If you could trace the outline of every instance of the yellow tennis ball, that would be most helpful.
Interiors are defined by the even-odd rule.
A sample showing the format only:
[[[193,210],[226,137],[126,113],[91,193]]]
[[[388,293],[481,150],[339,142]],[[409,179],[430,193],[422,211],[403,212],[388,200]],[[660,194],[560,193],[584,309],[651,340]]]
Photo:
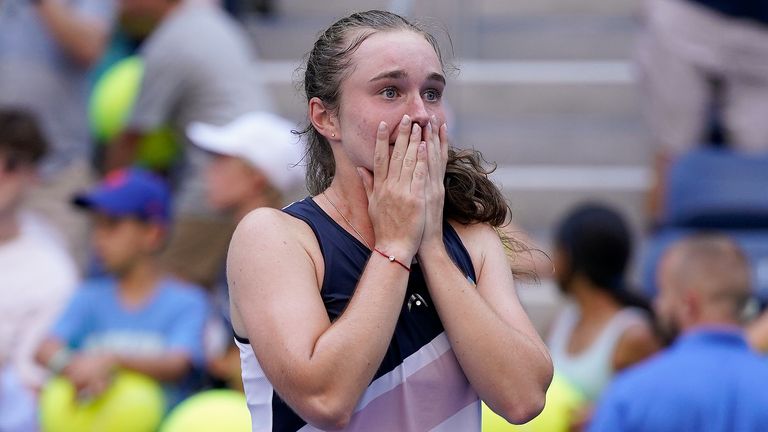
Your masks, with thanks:
[[[91,128],[97,138],[102,141],[109,141],[115,138],[124,127],[133,108],[141,82],[143,76],[144,68],[142,61],[138,56],[131,56],[117,62],[104,73],[95,85],[91,94],[89,113]]]
[[[180,149],[171,130],[166,127],[157,130],[144,136],[139,146],[137,158],[139,163],[150,169],[161,169],[169,167],[180,154]]]
[[[131,56],[118,61],[103,74],[95,85],[90,98],[89,117],[92,132],[101,143],[110,143],[124,129],[134,107],[144,73],[144,65],[139,56]],[[166,126],[145,135],[139,145],[137,160],[142,165],[155,169],[167,168],[180,155],[180,148],[172,132]]]
[[[193,396],[185,400],[173,409],[162,426],[160,432],[251,432],[251,420],[245,397],[242,393],[231,390],[209,390]]]
[[[154,432],[160,424],[165,411],[165,398],[161,387],[156,381],[137,373],[123,371],[116,374],[109,388],[101,395],[91,401],[81,402],[76,399],[74,386],[65,378],[59,377],[52,379],[43,390],[40,399],[40,409],[41,431],[49,432]]]
[[[544,410],[534,419],[523,425],[512,425],[491,410],[484,403],[482,410],[482,432],[565,432],[569,431],[574,412],[583,406],[586,400],[581,392],[560,375],[556,373],[546,395],[546,404]]]

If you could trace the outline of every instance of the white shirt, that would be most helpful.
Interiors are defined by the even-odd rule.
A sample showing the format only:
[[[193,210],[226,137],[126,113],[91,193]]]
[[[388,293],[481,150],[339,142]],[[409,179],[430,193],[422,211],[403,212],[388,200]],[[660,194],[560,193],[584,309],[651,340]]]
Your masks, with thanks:
[[[646,320],[645,312],[637,308],[625,308],[614,315],[602,330],[596,339],[583,351],[575,355],[568,353],[568,345],[575,327],[581,316],[577,305],[569,302],[556,320],[548,340],[548,344],[555,369],[565,377],[572,384],[579,388],[588,399],[593,401],[597,399],[604,388],[611,380],[614,373],[612,361],[617,344],[626,330],[633,326],[643,324]]]
[[[17,237],[0,245],[0,330],[0,365],[13,367],[23,383],[31,387],[40,386],[47,375],[46,371],[34,363],[34,353],[61,310],[66,304],[78,281],[77,269],[73,260],[67,253],[59,236],[41,219],[29,213],[19,214],[20,232]]]

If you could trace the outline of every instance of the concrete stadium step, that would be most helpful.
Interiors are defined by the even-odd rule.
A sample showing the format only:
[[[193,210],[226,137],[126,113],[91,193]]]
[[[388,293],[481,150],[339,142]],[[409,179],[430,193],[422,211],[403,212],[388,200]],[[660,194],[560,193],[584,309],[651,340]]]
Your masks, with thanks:
[[[571,0],[567,1],[557,0],[515,1],[493,0],[477,0],[464,3],[480,16],[537,16],[561,13],[610,16],[627,15],[634,15],[641,8],[642,0],[614,0],[610,1],[598,0]]]
[[[558,15],[542,17],[508,17],[468,18],[459,24],[439,18],[427,18],[428,26],[440,41],[444,51],[449,52],[452,44],[456,56],[483,59],[544,60],[583,60],[626,59],[630,58],[635,37],[639,26],[636,20],[630,17],[604,17]],[[286,16],[267,21],[253,18],[246,20],[246,27],[263,59],[291,59],[300,58],[310,50],[317,34],[333,21],[334,17],[302,16],[296,17]],[[447,43],[449,35],[453,44]]]
[[[446,95],[457,117],[473,114],[481,116],[509,118],[518,115],[553,114],[603,114],[607,115],[628,114],[638,114],[639,108],[636,87],[621,83],[612,84],[594,83],[541,83],[500,85],[492,83],[466,83],[456,82],[451,84]]]
[[[619,0],[607,2],[602,0],[548,0],[517,2],[490,0],[468,2],[459,0],[423,0],[411,2],[410,15],[423,23],[444,42],[448,40],[444,30],[448,31],[458,56],[493,59],[499,58],[518,59],[623,59],[628,57],[638,26],[640,0]],[[397,3],[410,3],[377,0],[357,1],[311,2],[295,0],[279,1],[279,13],[271,19],[247,18],[246,25],[265,59],[284,59],[299,58],[309,49],[317,34],[336,19],[353,11],[375,8],[386,8]]]
[[[466,28],[461,36],[453,40],[459,44],[456,51],[459,55],[485,59],[542,60],[581,60],[626,59],[630,58],[639,26],[638,21],[633,17],[621,16],[553,15],[540,17],[497,17],[479,18],[472,27]]]
[[[651,153],[646,126],[634,116],[547,115],[543,116],[512,116],[506,119],[492,119],[469,116],[461,118],[452,130],[456,147],[476,148],[481,151],[486,159],[501,165],[509,164],[598,165],[645,165],[650,161]]]
[[[636,233],[642,232],[646,224],[644,207],[645,192],[640,190],[553,190],[545,191],[533,189],[515,189],[515,185],[505,184],[503,188],[503,192],[509,203],[512,211],[513,220],[528,231],[535,232],[547,232],[558,223],[565,213],[578,204],[589,201],[595,201],[608,204],[619,210],[626,218]]]

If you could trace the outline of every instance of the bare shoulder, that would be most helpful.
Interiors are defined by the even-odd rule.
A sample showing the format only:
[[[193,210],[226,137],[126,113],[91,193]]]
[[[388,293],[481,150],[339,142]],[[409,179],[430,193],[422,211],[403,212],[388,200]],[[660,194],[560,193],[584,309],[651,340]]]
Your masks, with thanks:
[[[310,226],[305,222],[278,209],[264,207],[253,210],[238,224],[232,239],[229,250],[228,267],[232,268],[245,260],[249,265],[253,265],[257,259],[266,265],[275,264],[275,260],[302,261],[309,260],[319,277],[322,273],[322,256],[318,242]]]
[[[313,231],[305,222],[290,215],[278,209],[264,207],[253,210],[244,217],[238,225],[233,236],[233,245],[237,245],[245,239],[249,245],[269,247],[276,243],[291,244],[295,246],[307,246],[307,244],[316,243]]]
[[[471,255],[478,254],[482,255],[490,247],[496,245],[501,246],[500,236],[494,227],[486,223],[481,223],[463,224],[449,219],[450,224],[458,234],[465,247]]]
[[[261,208],[251,212],[238,224],[231,242],[227,259],[227,276],[232,308],[232,324],[237,334],[246,335],[254,343],[270,339],[261,332],[268,328],[274,333],[276,329],[266,325],[270,323],[277,325],[283,322],[275,314],[289,315],[282,309],[284,300],[295,306],[307,301],[314,302],[318,297],[324,270],[324,264],[320,248],[312,230],[305,222],[277,209]]]
[[[614,370],[620,370],[632,365],[647,358],[659,350],[661,346],[660,342],[650,323],[646,321],[635,324],[626,329],[620,337],[615,349],[613,359]]]
[[[506,257],[502,243],[499,235],[494,227],[486,223],[480,223],[464,224],[450,220],[449,222],[456,232],[469,255],[475,269],[479,276],[483,273],[488,262],[497,263],[502,262],[506,265]]]
[[[236,231],[250,232],[259,231],[269,232],[275,229],[286,229],[292,231],[296,229],[300,231],[302,226],[306,227],[311,233],[311,229],[302,221],[279,209],[267,207],[262,207],[253,210],[246,215],[239,223]]]

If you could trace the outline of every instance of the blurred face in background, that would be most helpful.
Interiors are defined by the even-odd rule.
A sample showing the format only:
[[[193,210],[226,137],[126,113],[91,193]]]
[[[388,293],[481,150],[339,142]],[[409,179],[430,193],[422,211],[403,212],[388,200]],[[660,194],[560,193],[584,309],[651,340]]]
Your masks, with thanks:
[[[250,200],[264,189],[266,180],[262,174],[243,160],[239,158],[223,155],[216,155],[205,171],[207,198],[210,205],[219,210],[234,210]]]
[[[137,219],[124,217],[117,218],[95,212],[93,218],[92,244],[105,269],[119,277],[127,273],[143,260],[157,251],[162,243],[163,235],[163,229],[160,225],[141,221]]]

